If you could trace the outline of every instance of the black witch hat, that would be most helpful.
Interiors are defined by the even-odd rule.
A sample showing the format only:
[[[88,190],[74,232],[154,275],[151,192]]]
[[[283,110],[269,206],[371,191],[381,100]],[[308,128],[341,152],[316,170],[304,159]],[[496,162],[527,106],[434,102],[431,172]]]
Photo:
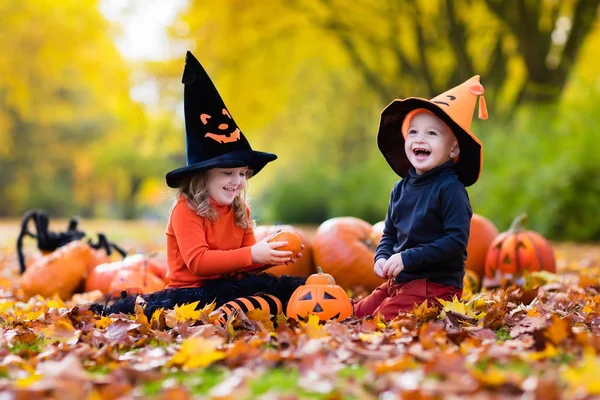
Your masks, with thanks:
[[[215,86],[204,69],[189,50],[186,55],[185,66],[182,81],[184,85],[184,103],[186,135],[187,166],[170,171],[166,176],[167,185],[173,188],[179,187],[183,179],[191,174],[214,168],[230,168],[247,166],[253,171],[252,176],[256,175],[266,164],[277,158],[276,154],[254,151],[227,109]]]

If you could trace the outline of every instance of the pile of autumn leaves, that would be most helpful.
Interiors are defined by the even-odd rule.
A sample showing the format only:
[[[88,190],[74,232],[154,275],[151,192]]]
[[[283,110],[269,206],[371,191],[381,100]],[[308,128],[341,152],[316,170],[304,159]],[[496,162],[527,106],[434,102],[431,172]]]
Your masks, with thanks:
[[[444,302],[441,309],[422,304],[409,313],[387,322],[377,317],[320,324],[316,318],[304,323],[278,316],[275,325],[260,309],[233,318],[222,328],[211,323],[209,315],[213,305],[195,311],[196,304],[156,312],[148,319],[139,304],[135,316],[121,315],[98,317],[87,309],[96,294],[76,295],[65,304],[59,299],[33,298],[25,303],[18,300],[18,288],[11,287],[9,277],[0,278],[0,366],[0,390],[27,397],[45,397],[67,399],[128,397],[185,398],[256,398],[266,393],[294,393],[298,397],[342,398],[349,396],[366,399],[401,393],[407,398],[426,398],[475,395],[483,398],[500,394],[504,398],[519,398],[529,395],[544,399],[583,397],[600,393],[600,302],[600,260],[595,260],[585,267],[564,268],[559,275],[540,273],[525,277],[518,284],[476,295],[462,301]]]

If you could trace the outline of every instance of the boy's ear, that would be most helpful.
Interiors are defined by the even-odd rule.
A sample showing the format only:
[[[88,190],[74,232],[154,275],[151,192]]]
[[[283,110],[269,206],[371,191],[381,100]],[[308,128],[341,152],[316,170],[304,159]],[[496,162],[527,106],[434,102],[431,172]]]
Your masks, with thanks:
[[[450,158],[453,158],[451,159],[458,157],[460,153],[460,149],[457,141],[453,141],[452,146],[452,148],[450,154]]]

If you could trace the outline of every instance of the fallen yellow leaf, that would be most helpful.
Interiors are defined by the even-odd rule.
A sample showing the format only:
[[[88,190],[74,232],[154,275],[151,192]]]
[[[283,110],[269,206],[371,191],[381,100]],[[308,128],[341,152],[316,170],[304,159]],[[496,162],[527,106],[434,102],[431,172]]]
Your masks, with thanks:
[[[214,362],[223,359],[225,356],[225,352],[216,349],[222,344],[222,341],[218,339],[209,339],[201,337],[191,337],[184,341],[180,349],[167,363],[168,366],[181,366],[191,369],[207,367]]]
[[[196,302],[182,305],[183,306],[175,306],[174,309],[175,314],[175,318],[177,322],[183,322],[187,320],[191,320],[195,321],[201,318],[202,310],[196,310],[196,306],[200,303],[197,300]]]
[[[580,365],[566,369],[562,374],[562,378],[566,381],[570,388],[577,390],[585,389],[588,394],[600,394],[600,381],[597,376],[600,376],[600,363],[595,352],[592,348],[586,348],[583,354],[583,358]]]

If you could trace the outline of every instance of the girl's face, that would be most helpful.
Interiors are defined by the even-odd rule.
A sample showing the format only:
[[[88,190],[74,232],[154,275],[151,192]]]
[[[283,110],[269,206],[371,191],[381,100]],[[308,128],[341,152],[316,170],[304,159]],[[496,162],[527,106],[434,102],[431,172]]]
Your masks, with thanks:
[[[238,194],[243,191],[246,186],[247,182],[248,167],[240,167],[236,168],[216,168],[208,170],[207,175],[207,187],[209,196],[216,202],[221,205],[230,205]]]
[[[432,114],[424,112],[415,115],[410,122],[405,142],[405,152],[408,159],[415,169],[418,175],[422,174],[458,156],[459,152],[458,144],[454,134],[444,122]]]

